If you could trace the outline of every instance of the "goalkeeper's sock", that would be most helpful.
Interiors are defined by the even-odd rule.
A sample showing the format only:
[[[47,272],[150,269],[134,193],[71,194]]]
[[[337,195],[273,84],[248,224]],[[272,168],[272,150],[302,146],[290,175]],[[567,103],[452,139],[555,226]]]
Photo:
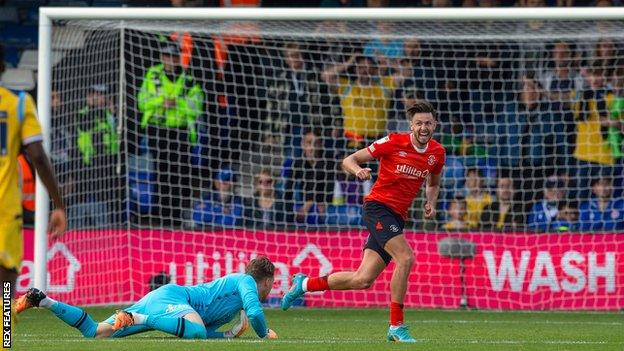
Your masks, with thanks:
[[[40,307],[46,307],[54,313],[57,317],[70,326],[78,329],[84,337],[94,338],[97,330],[97,323],[85,312],[80,308],[47,298],[45,298],[40,303]]]
[[[391,302],[390,307],[390,326],[393,327],[399,326],[403,324],[404,320],[404,313],[403,309],[404,305],[399,303],[393,302]]]
[[[205,327],[200,324],[191,322],[183,318],[159,317],[148,316],[147,318],[146,325],[151,328],[186,339],[207,339],[207,332]]]
[[[311,278],[307,278],[303,280],[302,286],[303,290],[307,292],[322,291],[329,290],[328,277],[329,276],[322,276],[324,277]]]

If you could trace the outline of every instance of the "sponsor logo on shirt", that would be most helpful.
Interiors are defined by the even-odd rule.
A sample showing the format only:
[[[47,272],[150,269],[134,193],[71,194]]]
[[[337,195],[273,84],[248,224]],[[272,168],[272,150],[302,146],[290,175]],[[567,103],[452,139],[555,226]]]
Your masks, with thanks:
[[[422,178],[426,178],[429,174],[429,170],[420,170],[412,166],[404,164],[397,164],[395,173],[406,175],[410,177]]]
[[[165,312],[168,313],[181,309],[187,306],[188,305],[182,304],[168,304]]]
[[[390,227],[390,231],[396,233],[399,231],[399,227],[396,225],[392,224]]]

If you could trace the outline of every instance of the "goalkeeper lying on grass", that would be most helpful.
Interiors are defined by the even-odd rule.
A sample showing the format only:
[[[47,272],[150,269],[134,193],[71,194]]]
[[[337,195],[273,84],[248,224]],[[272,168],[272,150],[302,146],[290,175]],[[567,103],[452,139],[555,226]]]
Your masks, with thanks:
[[[103,322],[97,323],[82,309],[53,300],[37,289],[32,288],[17,300],[16,307],[18,313],[32,307],[47,308],[68,325],[76,328],[87,338],[123,337],[151,330],[159,330],[186,339],[231,338],[240,336],[251,325],[260,338],[277,338],[276,333],[268,328],[260,301],[266,299],[272,288],[274,277],[274,265],[267,257],[259,257],[250,261],[244,274],[229,274],[212,282],[188,287],[170,284],[161,287],[145,295],[140,301],[126,309],[118,311]],[[216,330],[230,321],[240,312],[241,319],[231,330],[222,332]]]

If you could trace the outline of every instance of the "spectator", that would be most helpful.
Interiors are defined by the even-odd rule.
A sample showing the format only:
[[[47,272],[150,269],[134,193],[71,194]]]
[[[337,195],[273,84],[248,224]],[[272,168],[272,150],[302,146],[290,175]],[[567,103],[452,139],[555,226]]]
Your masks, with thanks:
[[[321,78],[340,94],[342,111],[344,118],[344,134],[350,140],[349,148],[358,148],[381,137],[386,132],[387,112],[393,91],[396,86],[400,85],[403,79],[400,75],[380,77],[376,76],[378,71],[376,61],[373,57],[354,55],[346,62],[335,66],[323,72]],[[344,77],[338,77],[355,63],[355,80],[351,81]]]
[[[200,85],[195,83],[195,79],[182,68],[180,60],[180,51],[176,43],[164,40],[161,44],[160,63],[148,69],[146,73],[138,95],[138,107],[142,114],[140,126],[145,130],[149,148],[155,160],[158,173],[156,208],[162,225],[180,227],[183,219],[182,210],[190,208],[191,194],[190,180],[191,176],[190,157],[191,145],[197,141],[196,121],[203,111],[204,94]]]
[[[330,137],[332,133],[333,121],[340,118],[338,108],[331,108],[339,105],[337,99],[333,102],[333,97],[329,92],[328,86],[321,81],[317,73],[313,70],[309,70],[306,64],[301,46],[296,43],[288,43],[284,46],[283,53],[285,67],[269,85],[267,108],[270,114],[270,119],[274,122],[273,130],[285,135],[285,157],[299,157],[301,153],[301,137],[304,128],[310,126],[322,130],[324,136]]]
[[[403,39],[392,39],[392,32],[393,23],[385,21],[378,21],[376,25],[377,31],[378,32],[370,34],[376,39],[371,40],[364,48],[363,55],[370,57],[376,57],[379,63],[382,68],[392,66],[387,62],[390,60],[397,60],[405,56]]]
[[[482,187],[482,178],[478,169],[476,168],[469,168],[466,172],[466,177],[465,186],[466,196],[465,196],[467,208],[467,214],[465,220],[469,228],[478,228],[479,224],[484,208],[492,204],[493,200],[491,195]]]
[[[431,59],[432,51],[423,52],[421,42],[417,39],[409,39],[404,42],[405,57],[400,60],[399,67],[406,71],[405,80],[402,85],[404,87],[413,88],[421,92],[424,99],[429,100],[435,100],[436,81],[444,76],[445,72],[438,72],[438,77],[433,67],[433,63]]]
[[[614,43],[611,39],[603,38],[594,44],[593,52],[591,56],[591,61],[596,64],[603,68],[603,72],[605,77],[611,77],[613,74],[616,67],[620,66],[620,62],[618,62],[618,54]]]
[[[520,231],[525,225],[525,220],[521,203],[516,200],[516,196],[513,179],[507,175],[500,175],[497,181],[496,199],[493,203],[485,207],[482,213],[480,222],[482,230],[509,231]]]
[[[467,213],[467,206],[465,198],[461,196],[456,196],[449,204],[447,211],[448,221],[443,225],[443,229],[449,231],[464,231],[470,228],[468,224],[465,220]]]
[[[75,123],[69,121],[63,115],[62,101],[60,93],[58,90],[52,90],[50,95],[51,123],[51,135],[50,139],[51,143],[50,150],[50,157],[53,164],[58,165],[66,164],[69,160],[72,147],[72,140],[73,138],[69,126]],[[58,176],[59,174],[60,168],[56,167],[55,171]]]
[[[288,221],[285,217],[287,213],[283,199],[283,195],[274,188],[275,182],[271,170],[267,168],[263,169],[255,176],[253,197],[245,202],[244,219],[244,223],[245,227],[257,229],[260,228],[267,228],[284,227]]]
[[[575,191],[578,190],[578,197],[582,200],[589,198],[589,180],[599,174],[611,174],[614,163],[613,154],[607,139],[603,136],[602,129],[607,127],[619,125],[619,121],[610,119],[608,113],[607,96],[608,92],[605,86],[603,68],[597,62],[585,70],[585,79],[588,86],[585,90],[578,92],[575,107],[575,115],[577,130],[576,144],[573,156],[576,160],[575,175]]]
[[[196,227],[201,228],[206,225],[213,226],[222,226],[226,227],[237,226],[241,224],[243,212],[243,204],[241,198],[235,195],[235,175],[231,169],[224,167],[218,172],[213,180],[214,191],[210,192],[200,203],[196,204],[193,213],[193,221]]]
[[[565,41],[559,41],[554,44],[551,53],[553,67],[543,72],[541,76],[541,82],[545,89],[546,94],[551,101],[560,101],[566,106],[571,107],[575,91],[581,90],[583,82],[581,75],[574,66],[573,57],[574,46],[570,43]]]
[[[403,132],[410,129],[410,122],[405,115],[405,106],[411,106],[416,100],[422,99],[422,96],[417,90],[398,89],[395,94],[396,99],[395,102],[395,107],[392,111],[392,118],[389,119],[387,125],[387,133],[398,132]]]
[[[550,105],[542,99],[541,87],[534,74],[530,73],[523,76],[521,83],[521,90],[516,100],[507,105],[506,112],[498,118],[495,128],[497,139],[495,149],[490,153],[499,157],[499,164],[505,167],[516,167],[523,165],[533,170],[542,170],[548,157],[548,163],[552,164],[552,157],[555,153],[556,138],[563,138],[562,132],[556,131]]]
[[[324,157],[322,150],[319,133],[313,130],[307,130],[304,134],[302,146],[303,148],[303,155],[293,163],[292,167],[287,176],[288,182],[286,186],[286,193],[291,196],[286,200],[298,201],[297,195],[293,198],[294,192],[300,192],[302,204],[294,207],[296,214],[296,221],[300,223],[317,224],[323,224],[327,205],[332,200],[334,180],[336,179],[336,163],[333,159]]]
[[[522,89],[516,101],[507,105],[506,112],[498,118],[496,125],[496,142],[490,153],[498,158],[498,165],[515,169],[521,166],[522,173],[516,174],[516,178],[521,178],[523,183],[521,187],[529,190],[524,193],[523,201],[534,201],[535,197],[532,190],[538,189],[544,178],[553,173],[556,165],[565,165],[566,157],[559,148],[565,146],[564,124],[560,113],[555,115],[551,112],[556,105],[542,99],[541,87],[534,74],[528,73],[522,78]]]
[[[613,190],[611,177],[600,177],[593,180],[591,185],[593,197],[591,200],[583,202],[580,206],[580,230],[589,232],[606,231],[618,231],[620,232],[624,230],[624,199],[616,199],[612,197]]]
[[[107,86],[103,84],[95,84],[90,86],[85,99],[85,106],[78,111],[76,118],[75,130],[72,134],[74,141],[70,159],[71,165],[66,165],[67,169],[71,170],[69,178],[72,185],[63,189],[73,191],[67,195],[69,205],[68,209],[69,227],[74,228],[92,227],[105,228],[110,225],[113,219],[111,213],[120,214],[121,183],[116,172],[120,148],[117,131],[117,118],[114,114],[113,100]]]
[[[559,206],[558,214],[557,215],[556,220],[551,223],[550,228],[550,232],[575,232],[579,230],[578,215],[578,210],[574,204],[574,202],[566,201],[562,201]]]
[[[555,176],[551,176],[546,181],[544,185],[544,197],[542,201],[535,203],[530,212],[527,222],[528,228],[531,230],[539,232],[544,232],[550,229],[552,222],[556,220],[559,209],[560,202],[565,198],[565,185],[563,181]]]
[[[608,140],[614,161],[616,163],[622,164],[624,160],[624,67],[619,67],[614,73],[611,79],[611,84],[614,96],[609,111],[610,121],[608,129]]]

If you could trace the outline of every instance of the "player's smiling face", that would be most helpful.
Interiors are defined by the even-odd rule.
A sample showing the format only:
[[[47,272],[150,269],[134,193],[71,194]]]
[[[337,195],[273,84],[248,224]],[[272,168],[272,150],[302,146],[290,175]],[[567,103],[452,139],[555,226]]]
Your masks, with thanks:
[[[425,147],[431,138],[437,124],[431,113],[427,112],[428,113],[416,113],[412,118],[410,126],[414,139],[416,146],[420,148]]]

